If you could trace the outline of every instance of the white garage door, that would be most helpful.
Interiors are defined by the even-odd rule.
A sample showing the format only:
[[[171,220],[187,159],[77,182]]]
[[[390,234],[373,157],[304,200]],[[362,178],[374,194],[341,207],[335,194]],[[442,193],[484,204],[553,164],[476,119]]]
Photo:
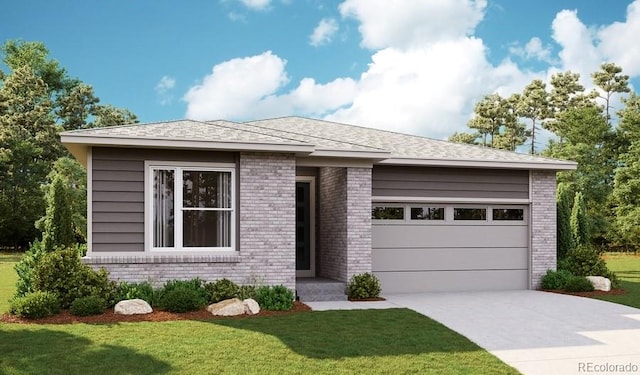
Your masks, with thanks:
[[[461,291],[486,290],[529,289],[529,217],[528,206],[509,205],[447,204],[409,204],[375,203],[372,208],[372,230],[373,272],[381,281],[384,293],[405,293],[431,291]]]

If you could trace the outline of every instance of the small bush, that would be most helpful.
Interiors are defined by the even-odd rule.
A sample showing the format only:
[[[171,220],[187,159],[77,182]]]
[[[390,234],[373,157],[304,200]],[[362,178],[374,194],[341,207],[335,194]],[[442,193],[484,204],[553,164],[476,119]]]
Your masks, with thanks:
[[[347,285],[347,294],[350,299],[362,299],[375,298],[379,297],[381,290],[380,282],[376,276],[371,273],[364,273],[352,276]]]
[[[181,288],[172,289],[163,293],[158,303],[159,307],[167,311],[179,313],[198,310],[205,305],[204,300],[199,292],[193,289]]]
[[[62,308],[68,308],[75,299],[91,295],[100,297],[105,299],[109,305],[113,305],[115,282],[109,280],[107,272],[103,269],[97,272],[86,265],[80,260],[81,247],[77,246],[66,248],[45,254],[41,260],[32,271],[31,279],[32,289],[40,291],[47,291],[55,293],[59,297]]]
[[[552,270],[547,270],[547,273],[542,277],[541,282],[541,288],[549,290],[557,290],[564,289],[566,284],[568,280],[572,278],[573,276],[569,271],[565,270],[554,271]]]
[[[122,281],[117,285],[115,293],[115,303],[119,302],[123,300],[136,299],[141,299],[146,301],[150,305],[154,305],[154,290],[152,286],[149,282],[138,282],[140,283]]]
[[[290,310],[293,306],[294,296],[292,291],[282,285],[276,286],[265,286],[259,287],[256,291],[255,299],[263,310],[281,311]]]
[[[255,299],[256,293],[256,287],[252,285],[243,285],[239,287],[237,292],[236,297],[242,300],[243,300],[251,298],[251,299]]]
[[[106,307],[106,302],[103,298],[95,296],[79,297],[71,303],[70,311],[72,315],[81,316],[85,316],[102,314]]]
[[[233,298],[237,296],[239,287],[237,284],[230,280],[224,278],[218,280],[214,282],[205,284],[205,288],[207,293],[207,299],[210,303],[214,303]]]
[[[28,293],[21,297],[14,298],[10,303],[10,313],[17,316],[31,319],[42,318],[55,315],[59,313],[61,309],[60,302],[56,293],[37,291],[35,292]]]
[[[39,264],[41,260],[47,252],[44,249],[40,241],[36,240],[25,253],[18,263],[14,267],[18,277],[16,285],[16,297],[20,297],[34,291],[31,280],[32,280],[33,269]]]
[[[189,280],[175,280],[167,281],[162,288],[157,293],[157,305],[161,308],[173,312],[178,312],[195,311],[207,304],[207,292],[204,287],[201,279],[197,278]]]
[[[558,264],[560,268],[568,271],[577,276],[602,276],[606,277],[609,271],[606,266],[605,262],[602,260],[598,251],[593,245],[581,245],[569,251],[565,259]]]
[[[564,289],[569,292],[589,292],[594,290],[593,286],[589,280],[582,276],[572,276],[566,283]]]

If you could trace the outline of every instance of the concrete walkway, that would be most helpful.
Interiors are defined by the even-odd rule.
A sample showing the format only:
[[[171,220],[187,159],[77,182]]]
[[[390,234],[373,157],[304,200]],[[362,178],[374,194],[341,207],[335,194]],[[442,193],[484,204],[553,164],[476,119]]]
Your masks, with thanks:
[[[586,298],[535,291],[500,291],[494,292],[431,293],[386,295],[387,302],[325,302],[307,303],[314,310],[349,308],[391,308],[406,307],[428,316],[465,336],[524,374],[576,374],[599,373],[635,374],[640,372],[640,309]],[[623,368],[612,366],[628,366]]]

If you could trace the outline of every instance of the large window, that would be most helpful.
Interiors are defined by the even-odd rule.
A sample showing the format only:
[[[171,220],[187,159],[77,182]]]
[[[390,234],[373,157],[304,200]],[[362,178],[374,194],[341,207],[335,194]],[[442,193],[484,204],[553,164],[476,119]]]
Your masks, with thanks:
[[[148,211],[151,235],[150,241],[153,250],[233,250],[234,227],[233,168],[198,167],[175,165],[150,165],[148,173],[150,180],[150,200]]]

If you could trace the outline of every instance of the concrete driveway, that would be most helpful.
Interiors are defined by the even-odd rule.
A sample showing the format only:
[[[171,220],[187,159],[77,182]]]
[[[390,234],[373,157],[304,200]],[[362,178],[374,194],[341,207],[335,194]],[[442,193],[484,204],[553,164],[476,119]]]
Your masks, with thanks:
[[[406,307],[428,316],[465,336],[524,374],[635,374],[640,373],[640,309],[586,298],[535,291],[502,291],[496,292],[429,293],[385,295],[388,304],[398,307]]]

